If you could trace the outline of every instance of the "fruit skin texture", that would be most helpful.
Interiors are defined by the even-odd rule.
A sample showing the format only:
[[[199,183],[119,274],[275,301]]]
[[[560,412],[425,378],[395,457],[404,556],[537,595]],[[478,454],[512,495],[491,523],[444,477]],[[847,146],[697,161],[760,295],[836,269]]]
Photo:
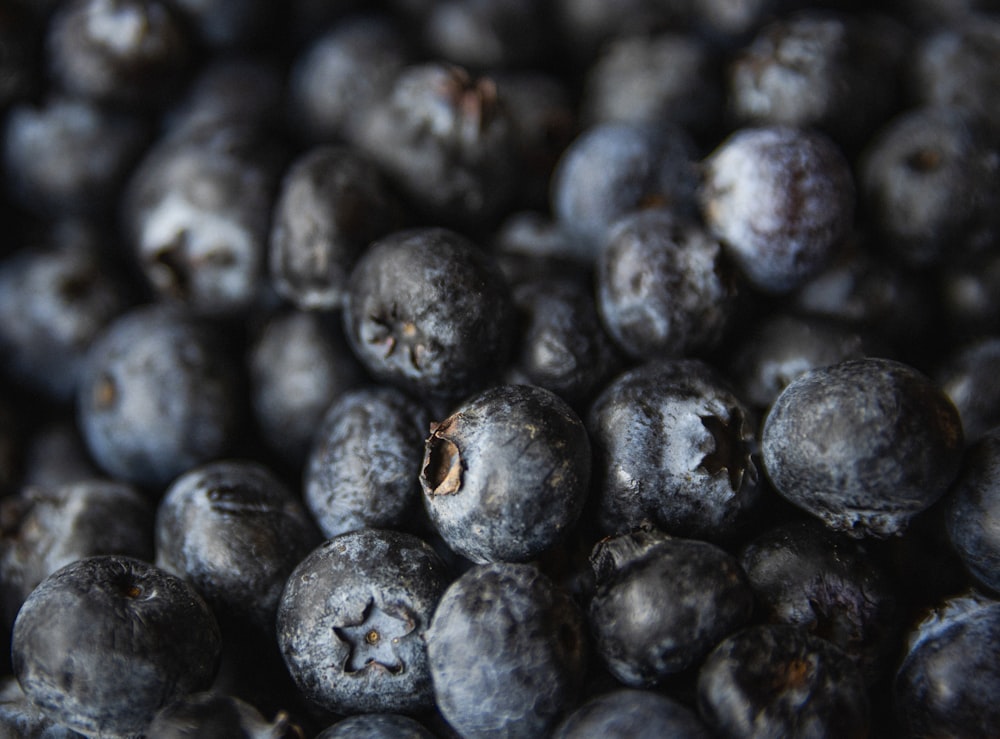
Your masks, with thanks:
[[[88,736],[127,737],[141,733],[159,709],[183,695],[208,688],[216,672],[221,651],[220,629],[204,600],[184,581],[140,560],[114,555],[105,555],[78,560],[48,577],[27,599],[15,622],[12,638],[12,666],[25,694],[54,720]]]
[[[946,524],[949,540],[968,570],[977,581],[994,592],[1000,592],[1000,426],[981,439],[968,450],[960,475],[949,493]]]
[[[452,583],[442,597],[427,635],[427,650],[438,708],[450,725],[466,739],[542,737],[579,695],[586,657],[583,618],[571,598],[533,565],[496,563],[472,568]]]
[[[345,718],[316,735],[315,739],[434,739],[435,735],[413,719],[399,714],[364,714]]]
[[[648,527],[626,535],[603,540],[596,545],[591,556],[596,582],[596,591],[589,607],[588,621],[595,638],[595,648],[618,680],[632,687],[651,687],[669,676],[696,665],[721,639],[747,623],[753,608],[753,593],[745,574],[735,557],[707,542],[670,537]]]
[[[553,546],[580,516],[590,479],[591,450],[584,424],[566,403],[550,391],[527,385],[499,385],[471,399],[446,420],[433,426],[425,448],[424,464],[420,476],[425,506],[437,531],[451,548],[476,563],[530,560]]]
[[[88,448],[98,464],[115,478],[143,486],[163,486],[193,466],[228,453],[239,431],[238,375],[218,333],[206,323],[185,316],[171,307],[156,304],[135,309],[113,321],[90,347],[80,381],[77,397],[79,426]]]
[[[762,455],[767,474],[779,493],[793,504],[819,517],[830,528],[856,536],[885,537],[902,533],[912,517],[938,500],[959,471],[964,441],[959,414],[945,394],[923,374],[905,364],[889,359],[865,358],[810,371],[789,385],[776,400],[763,424]]]
[[[949,599],[928,616],[911,634],[906,655],[903,659],[893,685],[894,706],[904,736],[923,737],[951,736],[962,737],[997,736],[1000,732],[1000,706],[995,698],[1000,694],[1000,676],[996,656],[1000,643],[1000,602],[975,594]]]
[[[705,180],[700,195],[702,214],[709,229],[721,239],[729,255],[754,287],[768,293],[785,293],[799,286],[826,266],[853,223],[855,191],[850,169],[839,149],[822,134],[785,127],[740,129],[723,142],[705,162]]]
[[[156,565],[190,582],[212,607],[225,628],[232,621],[253,626],[262,634],[272,634],[276,609],[289,574],[320,540],[319,532],[298,497],[263,465],[245,460],[226,460],[199,466],[183,474],[172,483],[159,504],[156,523]]]
[[[420,228],[396,232],[370,245],[353,269],[350,281],[351,288],[343,314],[345,333],[357,357],[374,377],[416,394],[456,399],[482,388],[504,363],[511,343],[512,313],[510,298],[502,273],[492,258],[458,233],[442,228]]]
[[[553,739],[591,739],[595,737],[628,737],[635,739],[710,739],[710,733],[694,712],[674,700],[654,691],[621,688],[592,698],[567,717],[557,728],[553,734]]]
[[[698,359],[651,361],[619,376],[596,398],[589,411],[587,427],[594,450],[595,494],[598,526],[607,533],[625,533],[648,521],[669,534],[693,538],[718,539],[734,533],[758,499],[758,473],[750,454],[754,443],[749,411],[711,367]]]
[[[425,634],[435,608],[450,578],[442,561],[428,544],[413,535],[387,530],[361,529],[325,541],[298,565],[289,578],[278,609],[277,634],[283,658],[300,691],[313,702],[338,713],[413,712],[433,706],[433,693],[425,646]]]

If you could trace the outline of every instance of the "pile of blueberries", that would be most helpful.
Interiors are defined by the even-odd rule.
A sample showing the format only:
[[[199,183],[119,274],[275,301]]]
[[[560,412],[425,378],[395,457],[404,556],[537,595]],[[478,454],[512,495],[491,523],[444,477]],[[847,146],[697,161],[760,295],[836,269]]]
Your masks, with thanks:
[[[0,0],[0,737],[206,739],[704,737],[1000,737],[1000,2],[993,0]]]

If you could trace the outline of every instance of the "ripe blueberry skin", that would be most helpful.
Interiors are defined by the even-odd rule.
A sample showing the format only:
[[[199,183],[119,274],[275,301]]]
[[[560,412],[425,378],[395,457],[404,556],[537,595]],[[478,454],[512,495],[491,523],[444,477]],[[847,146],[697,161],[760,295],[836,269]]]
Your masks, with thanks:
[[[314,739],[434,739],[435,735],[415,720],[401,714],[363,714],[346,718],[320,732]]]
[[[595,638],[595,649],[618,680],[631,687],[652,687],[668,677],[698,664],[718,642],[748,622],[753,608],[753,594],[746,576],[735,557],[707,542],[670,537],[649,527],[631,533],[603,540],[595,546],[591,556],[596,588],[589,606],[588,621]]]
[[[17,611],[34,588],[46,577],[62,567],[84,557],[108,554],[124,555],[147,561],[153,561],[152,535],[155,507],[153,502],[130,485],[107,479],[90,479],[46,487],[32,486],[22,488],[19,494],[0,500],[0,515],[5,523],[0,538],[0,591],[3,595],[4,624],[13,624]]]
[[[74,398],[89,346],[109,323],[129,307],[134,296],[126,279],[102,250],[101,242],[109,236],[97,228],[71,223],[56,225],[43,235],[43,247],[24,249],[0,262],[0,364],[7,375],[26,387],[60,404],[70,404]]]
[[[464,737],[475,739],[491,737],[526,738],[544,735],[577,700],[584,675],[586,643],[582,616],[570,597],[531,564],[496,563],[474,567],[451,583],[440,602],[427,635],[427,650],[438,708],[448,723]]]
[[[955,405],[960,415],[967,442],[971,443],[981,438],[994,428],[1000,425],[1000,337],[987,336],[959,347],[946,362],[937,375],[938,382]]]
[[[935,736],[996,736],[1000,730],[1000,712],[996,699],[1000,686],[1000,674],[995,657],[1000,639],[1000,603],[975,593],[945,601],[914,629],[910,636],[907,652],[901,663],[893,684],[894,707],[903,735],[916,737]]]
[[[422,447],[429,423],[429,414],[420,404],[395,388],[369,386],[344,393],[326,412],[317,431],[304,473],[304,499],[314,519],[327,538],[363,527],[413,529],[413,515],[420,512],[420,490],[418,479],[422,456]]]
[[[908,365],[893,360],[866,358],[812,370],[791,383],[776,400],[765,419],[762,435],[762,456],[766,472],[777,491],[788,501],[821,519],[829,527],[856,537],[872,536],[882,538],[902,533],[911,518],[938,500],[958,473],[964,442],[960,418],[952,402],[930,379]]]
[[[62,88],[76,96],[133,108],[148,108],[162,105],[185,79],[191,57],[190,38],[173,8],[157,0],[130,0],[108,3],[101,0],[74,0],[58,6],[48,26],[46,44],[49,72]]]
[[[439,228],[420,228],[396,232],[370,245],[352,270],[350,291],[343,313],[344,331],[358,359],[376,379],[393,384],[416,395],[452,399],[462,398],[488,384],[507,360],[512,334],[512,309],[507,285],[495,261],[470,241],[455,232]]]
[[[157,509],[155,533],[157,566],[186,580],[205,598],[224,626],[233,621],[255,627],[265,634],[272,634],[276,609],[288,577],[297,564],[320,542],[320,535],[302,503],[271,471],[258,463],[242,460],[226,460],[199,466],[183,474],[168,487]]]
[[[592,403],[586,424],[594,450],[595,497],[598,527],[607,534],[625,533],[648,521],[669,534],[698,539],[722,539],[732,534],[747,518],[758,498],[758,471],[751,457],[755,443],[750,412],[712,368],[696,359],[650,361],[623,374],[610,383]]]
[[[552,211],[563,226],[582,240],[581,253],[592,259],[597,255],[608,228],[621,217],[631,212],[648,207],[662,207],[681,217],[694,215],[698,180],[694,159],[694,145],[684,130],[663,124],[613,123],[596,124],[583,132],[566,148],[553,173],[550,194]]]
[[[105,555],[78,560],[52,574],[33,591],[19,613],[12,633],[12,663],[14,672],[29,699],[57,722],[89,736],[125,737],[140,734],[160,708],[187,693],[207,689],[215,675],[221,650],[221,634],[211,611],[195,590],[178,578],[140,560],[114,555]]]
[[[238,698],[214,692],[202,692],[184,696],[160,710],[146,728],[145,735],[159,739],[293,739],[302,737],[302,731],[291,723],[287,715],[279,714],[272,723],[267,721],[255,707]]]
[[[381,529],[359,529],[327,540],[304,559],[289,577],[279,606],[277,625],[278,640],[286,664],[299,689],[308,699],[332,711],[341,713],[416,712],[433,706],[433,692],[425,642],[431,616],[449,580],[445,565],[429,545],[410,534]]]
[[[1000,197],[990,185],[995,179],[995,162],[1000,153],[1000,145],[989,123],[962,109],[951,107],[926,107],[908,110],[892,118],[868,144],[860,165],[860,186],[875,226],[889,252],[906,264],[919,267],[966,262],[977,253],[990,253],[1000,230]]]
[[[28,700],[14,676],[9,675],[0,680],[0,735],[12,739],[81,739],[82,735],[66,727],[59,725]]]
[[[403,216],[402,206],[385,178],[373,162],[348,147],[320,146],[308,150],[293,162],[285,174],[272,217],[269,245],[269,265],[272,284],[280,295],[304,310],[328,310],[342,307],[347,291],[351,270],[359,256],[371,242],[402,226]]]
[[[841,151],[823,134],[787,127],[741,128],[724,140],[704,162],[704,183],[699,194],[701,213],[709,230],[722,240],[728,254],[752,286],[767,293],[783,294],[795,289],[828,264],[853,224],[855,193],[851,171]]]
[[[875,683],[895,656],[898,621],[902,612],[891,576],[871,552],[860,543],[829,531],[819,521],[803,520],[778,525],[755,537],[740,551],[740,561],[755,595],[757,617],[767,622],[795,625],[830,641],[843,650],[859,667],[869,685]]]
[[[961,470],[946,499],[948,539],[966,567],[977,581],[994,592],[1000,592],[1000,426],[985,435],[970,447],[963,461]]]
[[[433,3],[426,13],[414,14],[420,24],[424,43],[431,55],[474,69],[506,69],[539,66],[548,51],[552,33],[546,7],[530,0],[491,0],[471,2]]]
[[[430,221],[463,229],[479,229],[501,216],[516,192],[516,168],[518,152],[511,119],[505,108],[502,95],[493,78],[471,74],[462,67],[434,61],[406,66],[395,78],[391,91],[364,115],[354,143],[376,161],[389,175],[418,211]]]
[[[148,284],[161,299],[177,302],[192,312],[212,317],[227,317],[243,315],[258,301],[264,288],[270,215],[284,159],[282,145],[255,121],[169,131],[149,148],[127,182],[121,205],[124,235]]]
[[[251,402],[260,435],[271,449],[278,453],[282,459],[297,468],[305,463],[318,427],[331,404],[340,397],[365,381],[365,374],[348,346],[338,319],[325,313],[285,310],[271,316],[261,328],[250,348],[248,359]]]
[[[610,228],[607,240],[597,259],[596,274],[597,303],[602,323],[619,346],[633,359],[689,356],[712,349],[721,339],[736,305],[736,276],[724,257],[720,243],[695,222],[679,218],[666,211],[651,210],[624,217]]]
[[[505,380],[511,384],[532,384],[554,392],[576,409],[584,408],[596,391],[620,369],[622,363],[618,351],[601,325],[592,289],[588,283],[562,275],[529,277],[512,288],[512,296],[518,317],[515,346]]]
[[[846,655],[830,643],[791,625],[759,625],[746,628],[722,641],[707,658],[699,673],[697,684],[699,713],[710,728],[720,736],[757,738],[791,736],[813,739],[840,738],[862,739],[868,735],[869,700],[861,674]]]
[[[529,561],[558,543],[582,512],[590,480],[591,450],[584,424],[566,403],[550,391],[528,385],[499,385],[469,399],[445,420],[432,426],[426,445],[420,479],[425,507],[435,528],[452,549],[474,562]]]
[[[590,699],[563,720],[552,734],[552,739],[592,739],[596,737],[629,737],[633,739],[709,739],[711,733],[694,712],[669,697],[652,691],[620,688]]]
[[[161,487],[194,465],[228,454],[239,435],[239,372],[224,348],[223,340],[208,323],[183,315],[169,306],[156,304],[134,308],[107,326],[90,347],[77,392],[78,420],[86,445],[98,464],[116,478],[142,486]]]

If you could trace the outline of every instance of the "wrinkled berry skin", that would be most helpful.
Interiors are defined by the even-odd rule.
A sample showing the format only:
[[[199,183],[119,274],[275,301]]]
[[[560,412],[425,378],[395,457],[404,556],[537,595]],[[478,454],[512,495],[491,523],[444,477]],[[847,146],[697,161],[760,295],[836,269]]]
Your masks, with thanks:
[[[362,714],[343,719],[318,734],[314,739],[435,739],[435,735],[415,720],[401,714]]]
[[[238,698],[214,692],[195,693],[185,696],[160,710],[144,732],[146,736],[161,739],[289,739],[303,736],[290,722],[287,715],[279,714],[272,723],[267,721],[255,707]]]
[[[828,530],[819,521],[803,520],[779,525],[759,535],[742,549],[740,559],[756,598],[758,617],[768,622],[795,625],[830,641],[843,650],[861,669],[869,685],[880,677],[896,650],[897,619],[901,616],[897,596],[889,574],[863,545]]]
[[[670,534],[694,538],[722,539],[742,524],[758,498],[758,472],[750,454],[755,443],[749,411],[708,365],[696,359],[652,361],[620,375],[596,398],[589,411],[587,426],[595,452],[595,493],[599,528],[608,533],[625,533],[648,521]]]
[[[568,405],[552,392],[528,385],[498,385],[465,402],[452,416],[433,426],[426,443],[424,461],[420,476],[425,506],[437,531],[452,549],[476,563],[530,560],[552,547],[576,521],[584,505],[590,478],[591,450],[584,424]]]
[[[619,346],[634,359],[689,356],[713,348],[721,338],[735,307],[736,287],[735,276],[724,257],[720,243],[694,222],[674,217],[668,212],[652,210],[625,217],[613,226],[597,260],[596,275],[598,309],[604,326]]]
[[[313,449],[309,456],[304,475],[304,499],[316,522],[328,538],[359,528],[412,528],[414,514],[419,512],[421,502],[418,478],[421,465],[423,443],[429,424],[429,414],[420,404],[394,387],[363,387],[346,393],[329,408],[315,434]]]
[[[27,599],[15,622],[12,638],[12,666],[25,694],[55,721],[89,736],[124,737],[140,734],[159,709],[187,693],[208,689],[216,671],[221,650],[221,634],[210,609],[196,592],[180,579],[142,561],[115,555],[105,555],[78,560],[48,577]]]
[[[396,232],[370,245],[351,273],[349,296],[343,314],[345,332],[357,357],[374,377],[417,394],[456,399],[482,388],[505,362],[511,341],[512,311],[508,290],[500,269],[489,256],[456,232],[438,228],[423,228]]]
[[[332,711],[343,713],[378,712],[415,712],[433,706],[433,692],[424,639],[433,613],[449,579],[445,565],[428,544],[411,535],[387,530],[361,529],[329,539],[305,558],[289,577],[278,609],[277,634],[284,660],[300,691],[310,700]]]
[[[0,592],[3,598],[2,611],[5,624],[12,625],[18,609],[35,587],[46,577],[62,567],[84,557],[106,554],[118,554],[152,561],[152,536],[155,508],[151,501],[131,486],[114,480],[90,479],[48,487],[26,486],[16,495],[0,500],[0,516],[4,524],[0,537]]]
[[[1000,428],[996,428],[971,447],[965,457],[960,474],[948,495],[947,529],[949,540],[968,570],[978,582],[993,591],[1000,593]]]
[[[821,270],[828,263],[853,224],[855,192],[851,171],[839,149],[822,134],[785,127],[742,128],[721,143],[704,164],[704,185],[700,194],[702,213],[708,228],[721,239],[730,256],[754,288],[771,293],[787,293]]]
[[[632,739],[711,739],[709,731],[694,712],[667,696],[651,691],[632,689],[617,689],[590,699],[562,721],[552,735],[553,739],[592,739],[596,737],[628,737]]]
[[[885,537],[902,533],[912,517],[939,499],[958,472],[964,441],[959,414],[944,392],[918,371],[895,360],[869,358],[848,361],[808,372],[789,385],[776,400],[765,420],[762,435],[762,457],[767,474],[779,493],[790,502],[820,518],[830,528],[856,536]]]
[[[1000,735],[1000,706],[996,699],[1000,692],[1000,676],[996,656],[1000,643],[1000,603],[975,594],[946,601],[920,624],[911,635],[906,654],[896,675],[893,686],[894,708],[904,736],[921,737],[953,736],[958,737],[986,737]]]
[[[238,374],[222,345],[222,340],[210,326],[159,304],[135,309],[114,320],[90,347],[79,383],[77,402],[79,424],[87,447],[100,466],[115,477],[138,485],[161,487],[192,466],[226,454],[238,435]]]
[[[55,722],[28,699],[23,692],[15,677],[9,675],[0,680],[0,735],[12,739],[81,739],[82,735]]]
[[[830,643],[795,627],[783,625],[760,625],[746,628],[721,642],[705,661],[699,673],[697,684],[699,714],[717,736],[739,738],[800,737],[804,739],[862,739],[868,736],[869,699],[860,673],[848,657]]]
[[[453,582],[442,597],[427,635],[427,649],[438,708],[449,724],[464,737],[475,739],[491,737],[522,738],[543,736],[576,701],[584,674],[586,644],[582,616],[570,597],[532,565],[497,563],[475,567]]]
[[[603,540],[595,546],[590,558],[595,575],[596,590],[589,607],[588,620],[595,639],[595,648],[618,680],[631,687],[649,687],[700,662],[719,641],[748,622],[753,608],[753,594],[746,576],[735,557],[707,542],[669,537],[651,528],[644,528],[629,534]]]
[[[156,519],[156,565],[190,582],[206,600],[224,623],[233,620],[252,625],[264,633],[272,633],[276,609],[288,576],[296,566],[320,541],[319,533],[301,502],[273,473],[258,463],[240,460],[227,460],[199,466],[183,474],[172,483],[160,502]]]

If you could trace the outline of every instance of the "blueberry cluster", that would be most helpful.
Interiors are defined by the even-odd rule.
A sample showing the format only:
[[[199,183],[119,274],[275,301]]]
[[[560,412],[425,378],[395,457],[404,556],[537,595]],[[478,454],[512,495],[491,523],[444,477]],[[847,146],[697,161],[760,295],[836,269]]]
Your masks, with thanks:
[[[691,737],[729,738],[1000,737],[1000,26],[999,0],[0,0],[0,671],[0,736],[33,739],[213,739]]]

